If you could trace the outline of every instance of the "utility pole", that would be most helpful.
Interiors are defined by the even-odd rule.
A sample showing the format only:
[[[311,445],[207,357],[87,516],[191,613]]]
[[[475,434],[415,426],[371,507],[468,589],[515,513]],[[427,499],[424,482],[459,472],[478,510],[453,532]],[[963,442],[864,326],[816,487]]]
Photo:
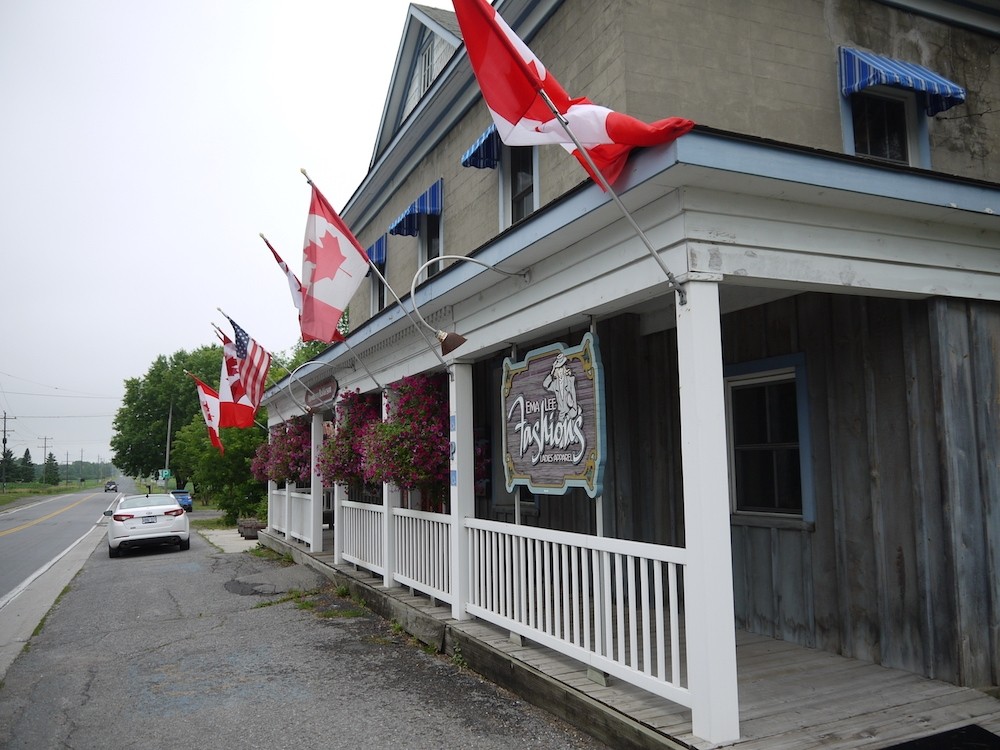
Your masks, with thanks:
[[[48,437],[40,437],[36,439],[43,440],[43,446],[37,446],[43,448],[42,476],[43,481],[45,477],[45,465],[47,461],[48,455],[48,442],[54,438]],[[56,478],[58,479],[58,475]]]
[[[6,492],[7,474],[6,448],[7,444],[7,433],[8,435],[7,425],[8,417],[5,410],[3,413],[3,426],[2,447],[2,451],[0,451],[0,464],[2,464],[2,490],[4,494]],[[16,417],[10,417],[11,420],[16,420]]]

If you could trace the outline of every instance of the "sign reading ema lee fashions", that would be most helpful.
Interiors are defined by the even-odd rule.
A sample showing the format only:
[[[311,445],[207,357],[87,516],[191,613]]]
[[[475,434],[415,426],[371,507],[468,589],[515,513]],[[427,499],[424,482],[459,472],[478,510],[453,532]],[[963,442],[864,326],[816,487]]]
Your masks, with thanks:
[[[563,494],[570,488],[583,488],[591,498],[601,495],[605,454],[603,380],[597,339],[587,332],[579,346],[571,348],[559,343],[533,350],[520,362],[504,359],[501,404],[505,418],[502,449],[507,492],[522,485],[537,493]]]

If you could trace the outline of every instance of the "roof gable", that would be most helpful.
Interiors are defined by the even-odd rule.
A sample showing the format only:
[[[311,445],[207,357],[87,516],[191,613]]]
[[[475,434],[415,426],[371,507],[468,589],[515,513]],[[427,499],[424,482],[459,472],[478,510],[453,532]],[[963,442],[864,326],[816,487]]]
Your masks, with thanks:
[[[408,11],[378,131],[372,159],[373,165],[388,146],[404,121],[430,87],[434,80],[443,70],[462,41],[454,12],[446,10],[411,4]]]

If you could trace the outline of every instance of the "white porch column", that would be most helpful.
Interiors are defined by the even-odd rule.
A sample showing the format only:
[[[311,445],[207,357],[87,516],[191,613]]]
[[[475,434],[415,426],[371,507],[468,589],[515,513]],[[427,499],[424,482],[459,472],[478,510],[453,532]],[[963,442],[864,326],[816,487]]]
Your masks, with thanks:
[[[471,619],[465,608],[470,595],[469,546],[464,520],[475,515],[472,365],[456,363],[452,366],[449,384],[451,457],[450,462],[450,503],[452,519],[451,530],[451,575],[452,617],[458,620]]]
[[[382,484],[383,502],[382,548],[383,554],[382,564],[384,568],[383,583],[383,588],[392,588],[398,586],[394,579],[394,574],[396,566],[396,553],[394,533],[394,516],[392,511],[400,505],[400,489],[392,484]],[[382,416],[383,420],[387,417],[390,403],[390,393],[387,389],[382,391]]]
[[[692,734],[717,744],[739,739],[739,711],[737,682],[727,445],[718,282],[714,280],[689,280],[685,285],[687,305],[677,305],[677,331],[685,532],[688,563],[685,572],[685,608],[689,685],[692,696]]]
[[[268,529],[273,532],[275,529],[274,521],[275,517],[275,505],[274,498],[276,491],[277,485],[274,481],[269,479],[267,482],[267,507]]]
[[[286,541],[292,541],[292,502],[290,492],[294,484],[290,481],[286,479],[284,491],[284,534]]]
[[[311,436],[310,509],[309,536],[311,553],[323,552],[323,530],[322,526],[323,500],[323,490],[322,481],[317,469],[317,463],[323,440],[323,416],[314,412],[311,416]]]
[[[346,495],[346,489],[339,483],[335,483],[334,488],[333,511],[333,542],[334,564],[344,564],[343,551],[344,546],[343,517],[343,508],[342,503]]]

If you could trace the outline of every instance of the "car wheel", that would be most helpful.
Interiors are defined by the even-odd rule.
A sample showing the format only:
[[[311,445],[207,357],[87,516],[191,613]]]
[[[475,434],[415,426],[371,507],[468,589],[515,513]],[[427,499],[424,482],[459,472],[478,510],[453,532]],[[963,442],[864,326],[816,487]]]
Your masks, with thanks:
[[[120,556],[121,552],[121,548],[114,548],[109,545],[108,549],[110,558],[116,558]]]
[[[190,538],[181,541],[178,548],[182,551],[190,549]]]

